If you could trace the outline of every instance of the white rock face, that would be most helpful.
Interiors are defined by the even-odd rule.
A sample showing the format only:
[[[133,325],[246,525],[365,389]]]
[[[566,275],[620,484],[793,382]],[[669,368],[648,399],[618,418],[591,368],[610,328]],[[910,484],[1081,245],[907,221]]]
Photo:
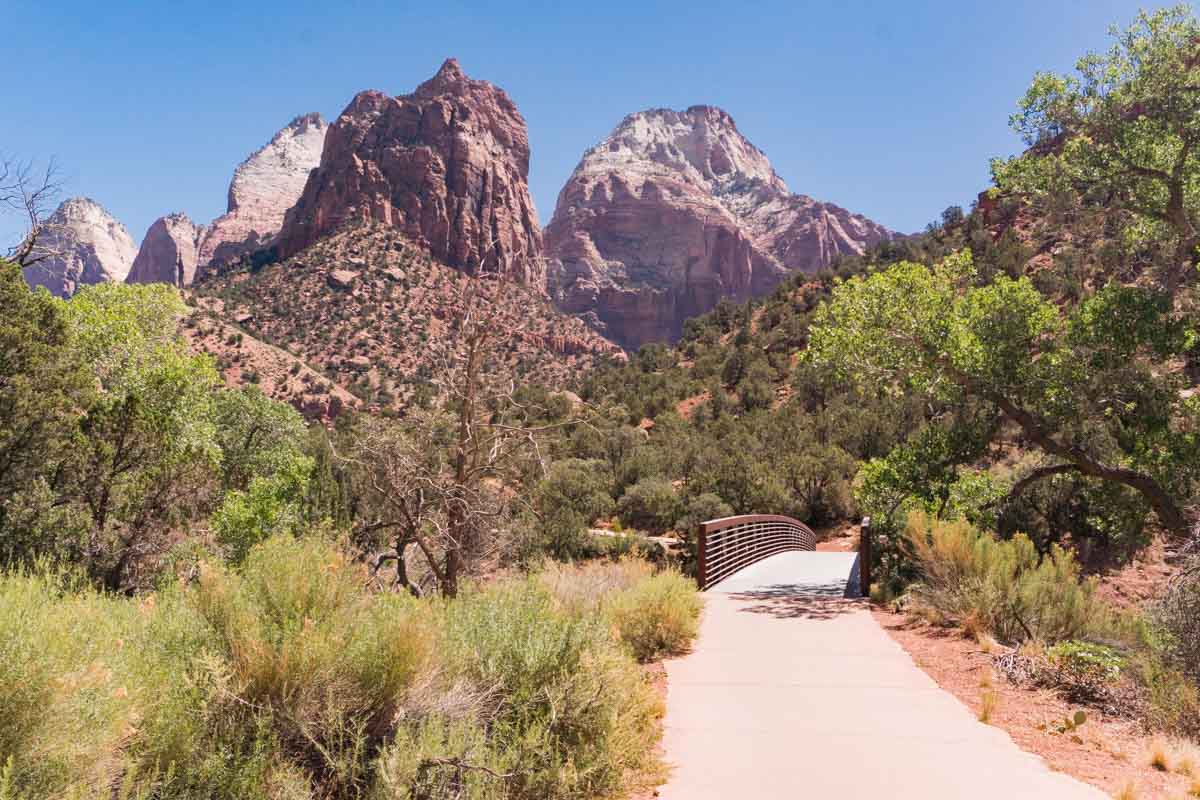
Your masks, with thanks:
[[[286,213],[301,196],[310,171],[319,165],[324,142],[329,126],[316,112],[296,118],[274,136],[270,142],[253,154],[237,167],[229,188],[227,213],[212,222],[200,246],[199,261],[201,265],[232,259],[267,244],[281,228]]]
[[[545,232],[550,290],[565,311],[597,317],[606,333],[628,347],[679,336],[684,319],[711,310],[722,297],[740,300],[767,292],[791,271],[815,272],[843,254],[858,254],[896,234],[866,218],[806,196],[792,194],[761,151],[743,137],[726,111],[708,106],[694,106],[684,111],[654,109],[627,116],[606,139],[587,151],[559,196],[555,213]]]
[[[53,256],[24,269],[25,280],[32,286],[43,286],[58,297],[69,297],[84,286],[108,281],[123,282],[130,271],[136,252],[136,245],[125,227],[96,202],[87,197],[76,197],[64,201],[49,219],[39,242],[39,248],[52,252]]]
[[[157,219],[147,231],[127,278],[128,283],[168,283],[180,287],[190,285],[194,280],[197,268],[199,246],[207,231],[205,227],[193,223],[185,214],[176,213]]]
[[[302,193],[310,171],[318,166],[328,125],[316,112],[296,118],[236,168],[228,193],[227,212],[204,227],[177,213],[158,219],[148,231],[128,279],[132,283],[168,282],[181,287],[189,285],[212,267],[269,245],[281,228],[286,211],[294,205]]]

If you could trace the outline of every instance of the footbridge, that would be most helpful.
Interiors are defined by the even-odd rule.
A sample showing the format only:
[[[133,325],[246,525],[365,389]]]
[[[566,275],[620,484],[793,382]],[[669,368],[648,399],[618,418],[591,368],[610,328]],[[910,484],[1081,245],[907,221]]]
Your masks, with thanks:
[[[697,578],[706,601],[701,630],[692,654],[667,662],[668,695],[663,748],[672,773],[658,795],[661,800],[793,800],[804,797],[845,799],[887,797],[893,800],[1011,800],[1015,798],[1053,798],[1057,800],[1102,800],[1106,793],[1049,769],[1042,760],[1019,749],[1003,730],[979,722],[965,705],[936,685],[877,623],[863,597],[870,582],[870,526],[860,535],[859,552],[817,552],[817,535],[800,521],[777,515],[751,515],[708,521],[697,532]]]

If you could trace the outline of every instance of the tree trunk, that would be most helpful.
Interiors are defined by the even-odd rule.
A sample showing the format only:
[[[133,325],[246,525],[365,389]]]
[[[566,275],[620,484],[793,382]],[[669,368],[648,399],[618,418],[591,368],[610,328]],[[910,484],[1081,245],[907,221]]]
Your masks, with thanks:
[[[1135,470],[1108,465],[1094,458],[1079,448],[1061,443],[1046,431],[1036,416],[1002,396],[992,395],[990,399],[1012,420],[1019,425],[1027,436],[1044,451],[1070,462],[1083,474],[1128,486],[1142,494],[1154,510],[1163,527],[1176,534],[1186,534],[1189,530],[1188,520],[1183,511],[1174,500],[1152,476]]]

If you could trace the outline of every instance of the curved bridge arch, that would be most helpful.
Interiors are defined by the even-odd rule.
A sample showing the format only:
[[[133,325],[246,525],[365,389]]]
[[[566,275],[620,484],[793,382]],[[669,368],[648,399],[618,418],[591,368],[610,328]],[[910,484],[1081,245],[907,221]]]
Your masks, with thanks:
[[[697,543],[697,581],[701,590],[705,590],[752,564],[781,552],[792,551],[814,551],[816,547],[816,535],[806,524],[787,516],[755,514],[735,516],[702,522]]]

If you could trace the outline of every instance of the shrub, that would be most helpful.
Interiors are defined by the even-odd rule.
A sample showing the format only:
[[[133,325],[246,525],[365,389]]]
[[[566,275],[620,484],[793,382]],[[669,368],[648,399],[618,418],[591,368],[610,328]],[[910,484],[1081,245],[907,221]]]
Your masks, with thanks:
[[[98,593],[81,580],[58,572],[0,577],[0,797],[52,798],[105,796],[170,798],[405,798],[440,797],[573,800],[625,794],[659,772],[654,747],[661,704],[606,613],[608,599],[639,589],[657,597],[648,565],[631,561],[583,570],[563,566],[558,589],[550,577],[511,580],[465,591],[458,600],[418,600],[404,595],[363,592],[364,572],[328,541],[275,536],[251,548],[241,568],[206,566],[193,586],[172,585],[140,599]],[[580,602],[564,601],[558,591],[575,591]],[[577,577],[584,588],[566,588]],[[644,598],[635,607],[654,609]]]
[[[572,615],[556,608],[552,595],[535,578],[504,585],[460,599],[446,606],[449,668],[476,686],[488,687],[495,697],[486,717],[493,762],[510,772],[505,798],[587,798],[617,793],[633,775],[644,774],[655,765],[652,746],[656,720],[661,713],[660,702],[634,663],[620,651],[597,615]]]
[[[1095,595],[1095,579],[1081,580],[1080,570],[1071,553],[1055,545],[1046,556],[1040,558],[1032,542],[1020,533],[1009,540],[1000,540],[961,521],[945,522],[931,519],[918,511],[909,516],[905,533],[923,580],[912,591],[922,610],[939,622],[961,625],[967,618],[1006,642],[1036,639],[1051,642],[1078,637],[1109,626],[1113,621],[1107,608]]]
[[[618,502],[618,515],[624,524],[653,533],[663,533],[670,529],[679,515],[679,501],[670,482],[661,478],[644,478],[627,489]]]
[[[1154,610],[1153,617],[1167,634],[1167,639],[1163,644],[1169,658],[1175,666],[1195,679],[1200,679],[1200,562],[1194,562],[1172,583],[1163,599]]]
[[[1067,639],[1046,650],[1046,659],[1053,672],[1053,682],[1074,701],[1093,701],[1106,697],[1119,678],[1125,665],[1125,658],[1117,650],[1104,645]]]
[[[679,655],[687,651],[698,632],[699,618],[702,604],[693,581],[676,572],[668,571],[644,580],[614,595],[606,605],[606,611],[621,639],[630,649],[637,660],[644,663],[666,656]]]

